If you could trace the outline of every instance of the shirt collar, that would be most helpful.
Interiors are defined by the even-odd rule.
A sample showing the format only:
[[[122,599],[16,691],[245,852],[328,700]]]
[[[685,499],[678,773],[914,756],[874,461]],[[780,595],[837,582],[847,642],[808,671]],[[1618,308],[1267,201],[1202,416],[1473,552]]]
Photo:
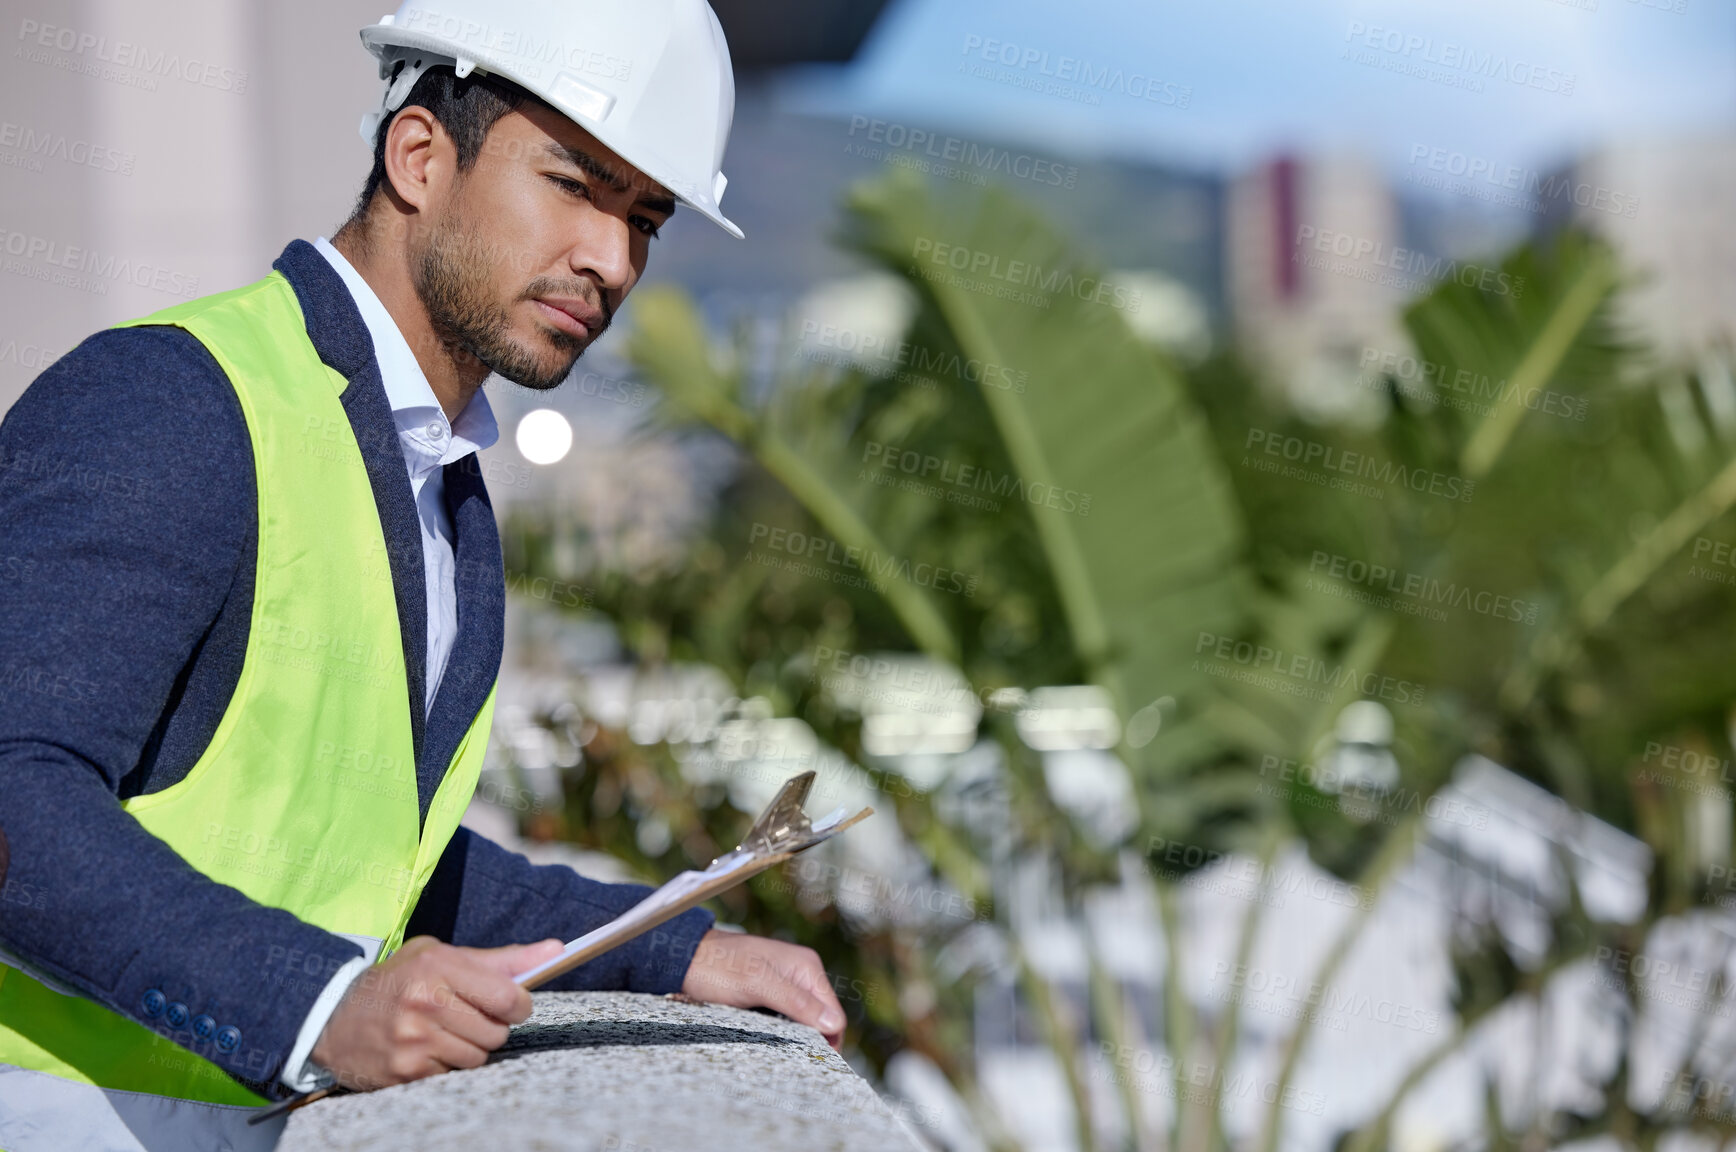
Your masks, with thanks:
[[[499,436],[498,425],[483,389],[479,387],[455,421],[448,421],[403,334],[377,295],[347,259],[322,236],[313,243],[345,283],[370,334],[388,401],[402,438],[409,440],[426,467],[447,463],[495,444]]]

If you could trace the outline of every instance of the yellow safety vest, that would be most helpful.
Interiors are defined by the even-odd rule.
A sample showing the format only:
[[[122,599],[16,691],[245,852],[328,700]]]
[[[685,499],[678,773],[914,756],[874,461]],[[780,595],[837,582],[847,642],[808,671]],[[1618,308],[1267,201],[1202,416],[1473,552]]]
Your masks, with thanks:
[[[211,741],[184,780],[122,804],[139,822],[207,876],[329,931],[381,941],[380,959],[396,948],[424,886],[458,825],[478,779],[494,706],[493,686],[457,749],[420,830],[410,705],[398,617],[382,527],[364,463],[339,397],[348,381],[319,359],[291,284],[276,271],[254,284],[173,307],[130,323],[181,326],[203,342],[236,388],[251,440],[257,481],[258,550],[248,647],[235,691]],[[0,1090],[21,1072],[48,1074],[38,1085],[99,1109],[119,1094],[145,1094],[153,1133],[185,1132],[183,1148],[232,1146],[211,1134],[213,1117],[233,1133],[234,1112],[267,1104],[202,1055],[246,1050],[248,1038],[210,1016],[191,1018],[186,1005],[152,1003],[160,1033],[85,998],[57,992],[18,968],[0,966]],[[285,979],[309,979],[286,963]],[[82,1146],[70,1131],[65,1147]]]

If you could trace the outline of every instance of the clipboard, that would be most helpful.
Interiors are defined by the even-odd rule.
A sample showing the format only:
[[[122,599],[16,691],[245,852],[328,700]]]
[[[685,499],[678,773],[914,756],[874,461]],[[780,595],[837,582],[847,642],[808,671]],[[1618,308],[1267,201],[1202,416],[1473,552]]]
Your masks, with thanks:
[[[732,851],[713,860],[706,869],[683,871],[616,919],[568,943],[560,955],[513,978],[522,987],[531,990],[607,952],[724,891],[828,839],[873,814],[871,806],[845,819],[842,807],[816,823],[811,823],[802,808],[817,775],[812,769],[789,779],[753,824],[743,841]],[[263,1108],[247,1120],[250,1125],[270,1120],[332,1094],[350,1091],[336,1084],[303,1092]]]

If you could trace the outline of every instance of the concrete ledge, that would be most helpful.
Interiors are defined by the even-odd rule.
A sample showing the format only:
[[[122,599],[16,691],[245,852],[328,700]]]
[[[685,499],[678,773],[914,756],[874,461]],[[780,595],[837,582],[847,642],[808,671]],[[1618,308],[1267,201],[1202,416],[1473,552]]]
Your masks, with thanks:
[[[837,1152],[915,1152],[919,1147],[866,1082],[811,1029],[771,1015],[629,993],[555,993],[534,993],[535,1010],[485,1066],[369,1093],[328,1098],[291,1114],[279,1152],[473,1150],[575,1150],[579,1152],[768,1152],[821,1149]]]

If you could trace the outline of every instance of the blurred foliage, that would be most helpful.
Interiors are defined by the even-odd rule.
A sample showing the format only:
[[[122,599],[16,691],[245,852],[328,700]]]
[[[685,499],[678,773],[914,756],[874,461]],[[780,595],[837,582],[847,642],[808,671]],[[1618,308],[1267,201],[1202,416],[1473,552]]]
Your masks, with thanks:
[[[1500,934],[1467,920],[1456,963],[1462,1028],[1426,1065],[1447,1056],[1473,1022],[1539,994],[1545,976],[1604,948],[1637,946],[1660,918],[1721,899],[1708,878],[1729,873],[1729,798],[1659,770],[1635,774],[1650,742],[1727,757],[1736,665],[1723,650],[1736,625],[1731,585],[1692,557],[1736,533],[1736,405],[1730,383],[1653,362],[1616,322],[1622,272],[1600,242],[1572,230],[1515,249],[1500,265],[1515,293],[1446,282],[1408,307],[1402,322],[1426,373],[1397,372],[1372,355],[1356,382],[1381,401],[1375,424],[1311,424],[1233,347],[1185,367],[1137,336],[1120,310],[1060,289],[1042,306],[978,290],[926,256],[937,243],[1089,282],[1097,276],[1063,235],[1005,191],[934,190],[903,171],[851,193],[839,239],[869,265],[904,281],[917,303],[903,341],[933,370],[824,363],[801,353],[792,328],[769,359],[746,326],[719,345],[685,296],[667,288],[635,297],[631,358],[666,398],[661,434],[706,431],[733,446],[740,464],[685,568],[647,578],[555,561],[573,529],[548,513],[523,512],[506,529],[508,571],[584,580],[640,665],[703,661],[780,717],[799,717],[879,784],[903,831],[944,883],[991,908],[990,859],[1038,854],[1057,862],[1065,902],[1121,875],[1115,850],[1058,807],[1008,708],[986,710],[983,732],[1004,758],[1002,842],[989,845],[947,796],[923,794],[862,749],[860,719],[818,689],[814,652],[920,652],[959,668],[985,700],[995,689],[1095,683],[1114,701],[1139,811],[1130,844],[1177,843],[1264,858],[1298,840],[1321,865],[1375,891],[1408,860],[1423,821],[1415,803],[1386,820],[1306,782],[1266,774],[1274,758],[1318,765],[1335,754],[1339,716],[1372,685],[1394,719],[1395,796],[1430,797],[1467,753],[1478,752],[1645,842],[1654,854],[1651,901],[1641,924],[1598,924],[1575,897],[1555,908],[1546,956],[1515,957]],[[854,927],[770,875],[726,899],[725,918],[817,948],[839,981],[857,1047],[877,1066],[903,1045],[930,1055],[971,1101],[972,967],[948,957],[967,925]],[[590,724],[581,769],[570,773],[563,834],[662,877],[732,845],[750,819],[716,789],[696,796],[668,745],[641,746]],[[1095,978],[1084,1010],[1025,981],[1029,1028],[1051,1040],[1079,1095],[1081,1041],[1122,1028]],[[1601,1116],[1532,1118],[1531,1133],[1641,1132],[1713,1123],[1680,1108],[1641,1117],[1621,1097],[1626,1057],[1600,1074],[1609,1091]],[[822,541],[823,552],[937,566],[968,579],[968,592],[817,559],[823,578],[784,566],[767,544],[775,529]],[[1020,484],[986,511],[877,464],[887,446]],[[1239,1035],[1233,1009],[1210,1037],[1172,986],[1152,1008],[1170,1050],[1230,1061]],[[1284,472],[1291,446],[1317,460],[1358,453],[1375,471],[1359,491]],[[1177,1146],[1214,1149],[1224,1143],[1215,1101],[1178,1117]],[[1312,670],[1286,691],[1282,674],[1218,659],[1220,641]],[[949,371],[954,358],[1025,372],[1022,390]],[[1176,970],[1176,878],[1153,878]],[[1328,982],[1365,920],[1358,916],[1315,979]],[[1358,1140],[1374,1149],[1413,1078]],[[1311,1031],[1305,1020],[1290,1041],[1281,1079],[1288,1084]],[[654,817],[672,832],[658,852],[645,852],[639,825]],[[1019,494],[1052,489],[1075,496],[1071,512]],[[1275,1149],[1284,1117],[1274,1105],[1258,1143]],[[1391,575],[1356,582],[1349,560]],[[1016,932],[1004,931],[1016,966],[1028,976]],[[1251,904],[1243,947],[1259,927]]]

